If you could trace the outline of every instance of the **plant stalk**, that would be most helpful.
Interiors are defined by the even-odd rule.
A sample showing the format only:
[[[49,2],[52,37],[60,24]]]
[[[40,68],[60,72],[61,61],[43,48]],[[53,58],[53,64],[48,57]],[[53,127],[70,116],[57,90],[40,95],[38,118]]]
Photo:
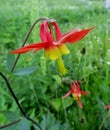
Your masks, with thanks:
[[[21,46],[22,47],[24,47],[33,29],[38,22],[42,20],[49,20],[49,18],[40,18],[38,19],[33,23],[28,32]],[[19,59],[21,54],[18,54],[14,63],[13,64],[13,65],[10,71],[13,72],[16,65]]]
[[[28,116],[27,116],[19,102],[15,94],[14,95],[14,91],[13,91],[11,86],[8,80],[2,72],[0,72],[1,77],[4,79],[7,86],[9,90],[12,95],[12,96],[14,99],[17,105],[24,117],[30,121],[34,124],[38,126],[37,127],[41,130],[43,130],[39,124]],[[6,127],[14,124],[20,121],[21,120],[16,121],[11,123],[4,126],[0,126],[2,127],[5,127],[6,126]]]

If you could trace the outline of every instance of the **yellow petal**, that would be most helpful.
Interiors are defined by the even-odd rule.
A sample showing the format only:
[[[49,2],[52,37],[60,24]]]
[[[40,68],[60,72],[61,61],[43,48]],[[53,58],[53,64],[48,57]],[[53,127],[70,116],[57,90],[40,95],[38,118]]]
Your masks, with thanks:
[[[61,75],[65,75],[67,72],[67,70],[64,65],[62,58],[61,57],[57,60],[58,62],[58,68]]]
[[[58,46],[59,51],[60,49],[61,54],[66,55],[70,53],[70,52],[67,47],[67,46],[63,44],[63,45]]]
[[[58,48],[56,46],[51,48],[50,48],[44,52],[46,52],[46,57],[52,60],[54,60],[58,59],[61,55],[61,54]]]

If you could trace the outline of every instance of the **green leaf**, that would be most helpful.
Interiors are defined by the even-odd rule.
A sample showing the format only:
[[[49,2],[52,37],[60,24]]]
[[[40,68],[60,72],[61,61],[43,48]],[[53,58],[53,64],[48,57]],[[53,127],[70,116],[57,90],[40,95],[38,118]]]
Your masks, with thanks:
[[[56,119],[52,114],[48,112],[49,113],[44,114],[42,117],[41,125],[44,130],[59,130],[60,126],[60,122],[56,120]],[[34,130],[40,130],[35,126],[36,129]]]
[[[46,74],[46,59],[43,55],[40,59],[40,60],[41,71],[44,77]]]
[[[61,84],[61,77],[58,75],[53,75],[52,77],[55,79],[58,84]]]
[[[73,101],[73,98],[69,97],[66,98],[62,100],[63,108],[64,109],[65,109],[72,105]]]
[[[54,99],[51,101],[51,103],[52,105],[55,110],[58,111],[60,110],[62,104],[62,100],[58,98]]]
[[[27,75],[32,73],[36,70],[36,66],[31,67],[25,68],[24,68],[14,71],[14,75],[23,76],[23,75]]]
[[[11,54],[9,54],[7,55],[6,66],[9,71],[11,71],[12,66],[15,60],[15,56]]]
[[[16,128],[18,124],[17,123],[15,124],[2,129],[3,130],[16,130]]]
[[[7,111],[1,111],[1,112],[7,119],[7,120],[11,121],[15,121],[19,119],[19,117],[15,112]]]
[[[15,40],[8,37],[4,37],[6,38],[2,38],[1,41],[2,44],[11,43],[15,42]]]
[[[16,130],[30,130],[30,126],[29,123],[30,123],[27,119],[23,118],[19,123],[18,125],[18,129]]]

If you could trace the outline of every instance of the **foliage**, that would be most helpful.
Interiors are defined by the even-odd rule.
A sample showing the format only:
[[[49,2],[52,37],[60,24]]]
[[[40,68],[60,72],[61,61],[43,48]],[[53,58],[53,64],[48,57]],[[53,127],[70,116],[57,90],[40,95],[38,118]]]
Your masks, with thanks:
[[[62,0],[62,2],[58,0],[53,1],[49,0],[32,0],[31,2],[28,0],[8,0],[10,1],[4,0],[0,2],[0,20],[1,24],[0,29],[1,30],[0,35],[1,42],[0,51],[0,62],[1,64],[0,71],[5,73],[8,78],[17,97],[24,110],[30,117],[39,122],[42,127],[46,130],[82,130],[82,129],[86,130],[90,129],[91,130],[99,129],[100,126],[108,111],[104,108],[106,104],[110,104],[110,97],[109,99],[110,91],[110,47],[110,35],[110,17],[109,19],[110,12],[107,12],[104,7],[104,1],[68,0],[68,3],[66,0]],[[59,76],[54,62],[46,60],[43,55],[42,51],[35,54],[29,53],[21,56],[19,61],[14,71],[19,74],[17,75],[10,72],[11,66],[13,63],[14,57],[7,54],[12,50],[20,47],[29,28],[36,19],[43,16],[52,18],[56,19],[60,26],[62,31],[65,32],[69,30],[77,27],[84,28],[95,26],[95,29],[85,38],[81,41],[71,46],[71,48],[69,44],[68,47],[72,53],[67,56],[63,57],[65,65],[68,69],[68,74],[64,77]],[[24,118],[22,116],[19,110],[7,88],[3,80],[0,77],[0,126],[10,122],[18,118],[18,116],[22,120],[17,124],[9,127],[5,130],[19,129],[17,130],[28,130],[34,128],[38,130],[38,128]],[[62,101],[61,97],[69,91],[68,79],[80,80],[82,89],[91,93],[86,96],[81,98],[83,105],[83,109],[79,108],[76,101],[72,97],[68,97]],[[28,43],[35,42],[39,40],[39,26],[37,25],[30,37]],[[109,114],[102,128],[104,130],[110,130],[110,116]]]

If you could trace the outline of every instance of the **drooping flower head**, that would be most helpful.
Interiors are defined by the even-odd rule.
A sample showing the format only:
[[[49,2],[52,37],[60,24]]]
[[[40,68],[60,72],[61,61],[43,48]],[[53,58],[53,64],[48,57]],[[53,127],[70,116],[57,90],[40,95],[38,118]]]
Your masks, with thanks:
[[[82,108],[82,104],[81,99],[80,100],[81,95],[86,95],[90,93],[88,92],[86,92],[82,90],[80,90],[80,83],[78,81],[74,81],[74,83],[70,83],[70,88],[71,88],[69,92],[65,94],[62,98],[63,99],[70,95],[71,94],[73,95],[71,96],[75,99],[74,100],[78,101],[79,107]]]
[[[21,54],[26,53],[32,50],[35,52],[39,50],[44,49],[47,59],[48,57],[51,60],[57,60],[58,62],[58,66],[61,74],[64,75],[67,71],[65,67],[62,59],[62,55],[66,55],[69,54],[69,51],[65,44],[68,43],[74,43],[80,40],[86,35],[87,35],[88,32],[94,28],[89,28],[84,30],[76,29],[74,29],[64,34],[63,35],[59,27],[55,21],[51,21],[51,22],[47,20],[45,20],[45,21],[41,23],[40,28],[40,35],[41,41],[40,43],[36,43],[28,45],[24,47],[18,49],[11,52],[13,54]]]

